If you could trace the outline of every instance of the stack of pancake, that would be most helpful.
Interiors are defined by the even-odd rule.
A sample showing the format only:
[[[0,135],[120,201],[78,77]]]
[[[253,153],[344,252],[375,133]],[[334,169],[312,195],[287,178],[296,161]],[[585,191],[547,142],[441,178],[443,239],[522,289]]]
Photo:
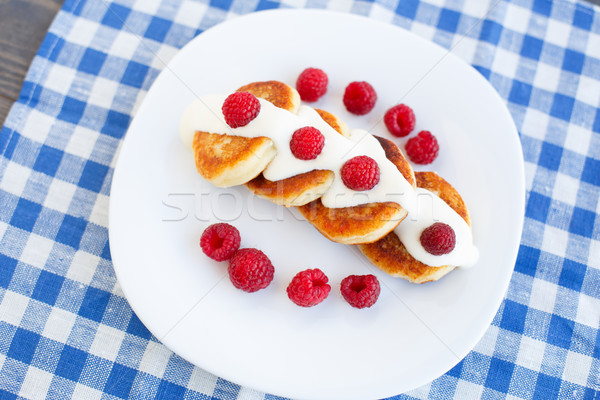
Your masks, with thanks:
[[[424,264],[410,255],[393,230],[407,216],[407,211],[395,202],[368,203],[352,207],[328,208],[323,205],[320,198],[332,184],[335,174],[329,170],[314,170],[277,181],[269,181],[261,174],[278,152],[272,140],[266,137],[247,137],[216,133],[196,131],[192,143],[196,167],[201,175],[216,186],[227,187],[244,184],[256,195],[286,207],[297,207],[301,214],[326,237],[338,243],[356,245],[373,264],[390,275],[403,278],[416,283],[438,280],[456,267],[452,266],[433,267]],[[388,158],[396,167],[413,188],[420,187],[433,192],[445,202],[470,225],[470,218],[465,204],[461,197],[451,185],[434,172],[415,172],[396,144],[384,138],[376,137]],[[292,113],[296,113],[300,105],[300,97],[295,89],[279,81],[249,83],[237,90],[250,93]],[[341,135],[348,137],[349,129],[338,117],[326,111],[316,109],[321,118]]]

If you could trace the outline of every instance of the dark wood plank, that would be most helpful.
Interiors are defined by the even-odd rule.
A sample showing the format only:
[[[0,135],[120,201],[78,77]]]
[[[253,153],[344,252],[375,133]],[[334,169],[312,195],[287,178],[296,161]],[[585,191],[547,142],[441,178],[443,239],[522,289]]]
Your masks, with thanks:
[[[0,0],[0,123],[4,123],[5,118],[13,102],[17,100],[26,72],[44,37],[51,22],[64,0]]]

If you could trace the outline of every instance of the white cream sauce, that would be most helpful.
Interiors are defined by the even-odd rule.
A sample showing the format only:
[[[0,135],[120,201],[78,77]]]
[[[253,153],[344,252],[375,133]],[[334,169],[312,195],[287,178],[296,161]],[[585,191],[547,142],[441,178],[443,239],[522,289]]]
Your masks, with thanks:
[[[301,106],[297,115],[275,106],[266,100],[260,99],[261,109],[257,117],[245,126],[231,129],[225,122],[221,107],[227,95],[210,95],[197,100],[185,109],[180,125],[180,131],[183,142],[191,148],[194,135],[197,130],[215,133],[224,133],[245,137],[267,136],[272,140],[277,150],[277,154],[263,172],[265,178],[273,182],[317,169],[334,171],[335,177],[334,182],[321,199],[324,205],[329,208],[350,207],[375,202],[395,202],[408,210],[415,208],[415,196],[412,188],[393,163],[385,157],[385,153],[376,138],[362,130],[352,130],[350,138],[344,137],[324,122],[315,110],[307,106]],[[372,190],[358,192],[346,187],[340,178],[340,169],[345,162],[358,155],[367,155],[376,161],[380,170],[380,180]],[[289,146],[291,136],[295,130],[306,126],[314,126],[319,129],[325,138],[324,146],[319,156],[312,160],[300,160],[293,155]]]
[[[421,188],[416,188],[417,208],[410,211],[406,218],[393,230],[395,232],[410,254],[416,259],[429,266],[436,267],[448,265],[466,267],[472,266],[478,260],[478,249],[473,245],[472,230],[461,216],[455,212],[452,208],[435,194],[428,190]],[[437,256],[426,251],[420,243],[420,236],[422,231],[436,222],[442,222],[452,227],[456,236],[456,243],[454,248],[450,253]]]

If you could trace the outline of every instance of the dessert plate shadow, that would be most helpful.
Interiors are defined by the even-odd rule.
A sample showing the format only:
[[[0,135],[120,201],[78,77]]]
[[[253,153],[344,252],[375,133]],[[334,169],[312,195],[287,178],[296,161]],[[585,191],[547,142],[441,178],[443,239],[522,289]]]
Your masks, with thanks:
[[[505,295],[518,251],[523,220],[525,192],[523,160],[517,132],[504,103],[487,81],[475,70],[440,47],[395,26],[353,15],[317,10],[275,10],[234,18],[202,33],[183,48],[162,71],[139,108],[122,145],[111,188],[109,225],[110,245],[114,268],[125,295],[138,317],[159,340],[189,362],[234,383],[281,396],[304,399],[376,399],[395,395],[428,383],[451,369],[477,344],[489,326]],[[431,130],[441,143],[439,159],[425,169],[436,171],[459,190],[471,212],[475,242],[480,252],[480,260],[474,268],[455,271],[436,283],[416,285],[382,274],[353,247],[329,242],[293,210],[279,207],[251,195],[245,188],[217,189],[196,174],[192,153],[178,140],[178,120],[185,106],[203,94],[229,92],[249,82],[276,79],[293,85],[299,73],[308,66],[323,68],[329,75],[328,93],[314,105],[339,115],[349,126],[368,129],[373,133],[390,138],[381,119],[388,108],[402,102],[414,108],[418,123],[414,133],[406,139],[393,139],[401,146],[420,130]],[[227,221],[241,230],[242,246],[263,249],[275,266],[275,279],[269,287],[251,295],[235,289],[228,280],[226,263],[213,262],[203,254],[198,244],[203,229],[217,221]],[[322,304],[307,309],[296,306],[286,296],[286,286],[296,273],[307,268],[320,268],[329,276],[332,292]],[[383,288],[378,302],[371,309],[352,309],[339,294],[339,283],[347,274],[377,274]],[[379,94],[376,108],[367,115],[358,118],[345,111],[341,99],[346,84],[359,79],[370,82]]]

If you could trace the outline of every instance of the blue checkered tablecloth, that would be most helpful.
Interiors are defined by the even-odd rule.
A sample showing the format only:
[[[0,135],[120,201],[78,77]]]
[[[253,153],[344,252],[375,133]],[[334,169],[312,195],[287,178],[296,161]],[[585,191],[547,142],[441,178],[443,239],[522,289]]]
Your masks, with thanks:
[[[131,310],[116,279],[107,239],[109,191],[117,151],[133,114],[166,62],[188,41],[211,26],[249,12],[276,7],[303,7],[339,9],[399,25],[444,47],[475,67],[496,89],[509,108],[519,130],[525,158],[527,193],[525,222],[521,246],[508,293],[486,334],[470,354],[448,373],[425,386],[393,398],[445,398],[600,399],[600,97],[600,10],[582,1],[512,0],[383,0],[374,2],[310,0],[293,1],[251,0],[66,0],[32,63],[21,92],[0,133],[0,399],[111,399],[115,398],[266,399],[278,398],[226,381],[184,361],[154,338]]]

